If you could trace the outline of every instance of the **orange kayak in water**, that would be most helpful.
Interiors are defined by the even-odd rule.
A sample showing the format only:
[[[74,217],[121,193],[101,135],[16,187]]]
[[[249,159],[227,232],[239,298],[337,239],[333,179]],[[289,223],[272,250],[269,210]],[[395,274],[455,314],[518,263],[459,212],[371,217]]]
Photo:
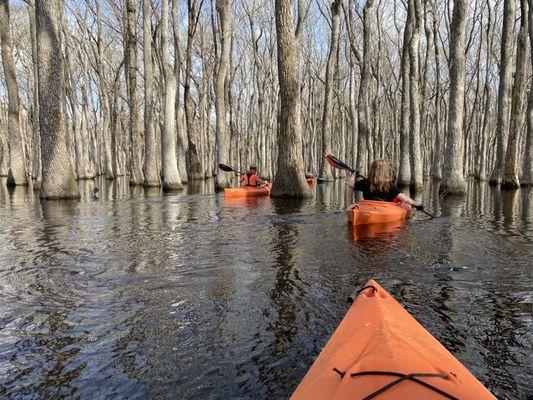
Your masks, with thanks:
[[[372,279],[355,296],[355,300],[342,321],[291,397],[294,400],[302,399],[311,400],[325,399],[348,400],[362,399],[405,400],[415,399],[434,400],[452,399],[473,400],[496,399],[458,360],[421,325],[384,289]]]
[[[316,182],[317,181],[313,178],[306,178],[307,183],[310,185],[314,185]]]
[[[228,197],[234,198],[241,197],[250,197],[269,196],[270,192],[270,186],[259,187],[247,186],[235,188],[224,188],[225,196]]]
[[[370,224],[380,224],[401,221],[409,218],[411,209],[410,205],[401,202],[397,203],[369,200],[362,200],[349,206],[346,210],[347,215],[350,223],[355,226]]]

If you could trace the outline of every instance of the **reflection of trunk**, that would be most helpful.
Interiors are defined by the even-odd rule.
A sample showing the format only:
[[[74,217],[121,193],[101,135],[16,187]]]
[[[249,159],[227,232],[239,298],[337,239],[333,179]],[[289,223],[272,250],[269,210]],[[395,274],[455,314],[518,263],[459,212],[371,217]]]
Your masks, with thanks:
[[[200,134],[194,111],[194,105],[191,92],[191,87],[193,60],[193,47],[199,15],[198,4],[197,0],[188,0],[188,30],[186,56],[186,64],[184,88],[184,104],[187,129],[188,143],[188,167],[189,179],[193,180],[198,179],[204,179],[204,173],[202,163],[200,156]]]
[[[464,101],[465,61],[464,41],[465,33],[466,5],[466,0],[455,0],[454,5],[451,29],[449,60],[450,89],[447,138],[443,177],[440,190],[449,194],[464,194],[466,191],[466,183],[463,174],[463,135]]]
[[[16,78],[16,71],[14,62],[11,36],[10,31],[10,25],[9,0],[0,0],[0,32],[1,54],[3,69],[7,88],[8,100],[8,136],[10,161],[7,182],[7,186],[24,185],[28,185],[25,166],[25,159],[23,145],[22,132],[19,121],[19,101],[18,86]]]
[[[143,0],[143,47],[145,103],[144,104],[144,136],[145,142],[144,175],[144,186],[149,187],[156,187],[160,186],[160,178],[157,165],[157,144],[156,133],[154,130],[154,122],[153,118],[154,110],[153,87],[154,83],[154,77],[152,59],[152,33],[151,16],[152,12],[151,5],[151,0]]]
[[[36,0],[38,52],[40,123],[40,130],[42,138],[42,149],[43,175],[41,193],[41,197],[49,199],[75,198],[79,197],[79,193],[67,143],[67,135],[65,130],[64,97],[64,69],[59,30],[62,0]]]
[[[520,187],[519,178],[519,153],[521,133],[523,125],[523,99],[524,89],[527,84],[526,78],[527,64],[528,17],[527,12],[527,0],[521,0],[521,21],[517,44],[515,78],[512,95],[512,99],[510,128],[505,160],[504,170],[504,174],[502,182],[502,189],[517,189]]]
[[[515,0],[504,0],[503,20],[501,46],[500,75],[498,98],[498,109],[496,133],[497,138],[497,142],[494,168],[489,181],[490,184],[500,184],[503,165],[507,145],[509,124],[509,90],[511,81],[512,65],[511,57],[513,52],[512,45],[512,35],[514,22],[515,6]]]
[[[334,180],[330,168],[325,159],[326,155],[332,153],[331,145],[333,130],[332,131],[333,103],[333,93],[334,77],[336,66],[336,60],[339,43],[340,9],[340,0],[336,0],[331,3],[331,14],[332,18],[331,27],[331,35],[330,46],[326,68],[325,85],[325,92],[321,132],[322,138],[321,142],[322,146],[322,151],[320,155],[321,164],[319,176],[321,180],[330,181]]]
[[[182,185],[178,170],[176,156],[176,110],[175,106],[176,96],[176,77],[168,59],[169,55],[168,26],[169,15],[168,14],[168,0],[163,0],[161,5],[162,7],[162,21],[161,25],[162,33],[162,59],[165,88],[164,89],[164,103],[163,107],[164,119],[164,124],[162,134],[162,164],[163,186],[164,190],[170,190],[181,189]]]
[[[218,162],[226,163],[230,162],[230,149],[229,134],[226,121],[226,83],[230,52],[230,40],[229,19],[231,4],[230,0],[217,0],[216,6],[218,15],[218,19],[220,43],[220,57],[216,77],[215,87],[216,97],[215,101],[216,115],[216,126],[217,156]],[[216,176],[216,186],[219,188],[231,187],[230,174],[219,171]]]
[[[370,66],[371,68],[370,49],[371,10],[373,5],[373,0],[366,0],[363,12],[363,58],[361,67],[361,78],[359,90],[358,109],[358,160],[357,165],[359,169],[366,169],[371,161],[373,154],[371,146],[369,146],[370,140],[370,115],[369,92],[371,75]]]
[[[126,0],[126,13],[125,18],[126,22],[125,33],[125,68],[128,90],[128,101],[130,112],[129,126],[130,142],[129,162],[130,176],[130,185],[143,185],[144,177],[142,168],[143,152],[143,137],[138,125],[139,123],[139,105],[137,95],[137,57],[136,10],[133,0]]]
[[[311,192],[305,178],[305,171],[303,163],[302,146],[301,104],[299,67],[300,51],[294,23],[293,0],[275,0],[275,14],[278,49],[278,73],[280,96],[280,114],[278,128],[278,149],[277,168],[274,185],[270,194],[275,197],[289,197],[296,198],[311,197]],[[299,23],[301,23],[300,19],[303,15],[299,15]]]
[[[419,14],[420,10],[419,0],[409,0],[409,4],[412,9],[410,16],[413,29],[408,48],[410,65],[410,87],[409,91],[410,95],[410,127],[409,131],[411,176],[410,185],[415,190],[419,190],[423,188],[422,164],[420,142],[420,104],[419,81],[419,56],[420,20]]]

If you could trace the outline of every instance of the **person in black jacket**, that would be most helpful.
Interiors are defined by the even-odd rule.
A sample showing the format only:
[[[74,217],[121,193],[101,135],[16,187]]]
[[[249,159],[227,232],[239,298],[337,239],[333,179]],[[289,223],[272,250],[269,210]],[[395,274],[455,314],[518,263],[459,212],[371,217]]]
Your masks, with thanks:
[[[352,175],[348,180],[347,184],[356,191],[362,191],[364,200],[375,200],[391,202],[401,201],[411,205],[419,210],[425,209],[422,204],[417,202],[401,192],[392,179],[391,169],[388,163],[383,159],[377,159],[372,164],[368,178],[364,178],[358,175]]]

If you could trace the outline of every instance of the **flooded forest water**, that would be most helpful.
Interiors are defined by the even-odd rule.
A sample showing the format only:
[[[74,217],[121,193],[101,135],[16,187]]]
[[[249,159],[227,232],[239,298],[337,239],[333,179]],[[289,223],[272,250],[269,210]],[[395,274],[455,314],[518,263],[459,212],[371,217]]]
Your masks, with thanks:
[[[98,181],[99,199],[91,197],[93,181],[82,183],[82,201],[41,201],[31,190],[19,187],[11,191],[0,181],[0,398],[83,398],[277,399],[289,397],[348,309],[345,297],[371,277],[376,279],[500,399],[532,399],[533,275],[531,266],[533,233],[532,194],[526,190],[504,193],[487,185],[470,183],[468,196],[439,198],[436,187],[428,187],[423,198],[426,208],[439,216],[434,221],[419,213],[395,231],[356,240],[343,211],[353,196],[342,181],[315,187],[315,198],[303,202],[281,201],[268,198],[229,202],[207,180],[173,196],[128,186],[126,181]]]

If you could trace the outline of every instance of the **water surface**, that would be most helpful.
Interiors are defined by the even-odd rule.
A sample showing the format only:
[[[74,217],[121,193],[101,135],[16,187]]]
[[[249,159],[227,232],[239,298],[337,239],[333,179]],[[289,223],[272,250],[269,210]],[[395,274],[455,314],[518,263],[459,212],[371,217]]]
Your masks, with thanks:
[[[315,198],[304,202],[276,201],[268,198],[229,202],[213,190],[212,181],[193,185],[175,196],[129,187],[125,181],[98,181],[99,199],[90,195],[95,182],[81,183],[82,201],[41,201],[28,189],[7,190],[0,180],[0,398],[62,398],[103,399],[107,398],[256,399],[288,398],[348,309],[345,297],[372,277],[376,279],[500,399],[528,399],[532,397],[533,355],[533,274],[531,268],[533,234],[531,193],[524,190],[506,194],[485,185],[471,184],[468,197],[440,199],[434,187],[428,188],[423,198],[427,208],[439,215],[434,221],[420,215],[391,231],[355,241],[342,210],[352,199],[343,182],[315,187]]]

